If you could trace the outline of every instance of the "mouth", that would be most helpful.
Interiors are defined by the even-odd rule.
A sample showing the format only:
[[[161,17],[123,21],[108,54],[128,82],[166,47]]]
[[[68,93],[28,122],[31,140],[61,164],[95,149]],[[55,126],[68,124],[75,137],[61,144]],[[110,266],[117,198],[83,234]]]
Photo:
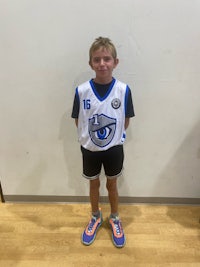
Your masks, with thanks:
[[[106,69],[99,69],[100,72],[106,72],[108,70]]]

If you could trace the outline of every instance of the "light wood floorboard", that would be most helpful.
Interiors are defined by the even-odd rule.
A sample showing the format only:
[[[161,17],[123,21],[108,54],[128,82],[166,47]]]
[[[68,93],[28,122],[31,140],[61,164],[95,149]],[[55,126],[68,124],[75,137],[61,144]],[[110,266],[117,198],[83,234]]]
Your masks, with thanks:
[[[0,203],[0,266],[3,267],[71,267],[96,267],[100,266],[107,267],[116,266],[129,267],[196,267],[200,266],[200,206],[173,206],[151,205],[120,205],[120,214],[127,239],[126,247],[118,249],[113,246],[111,239],[111,231],[106,220],[109,213],[109,205],[103,203],[101,206],[104,218],[104,223],[97,234],[95,242],[89,247],[82,245],[80,241],[81,234],[90,217],[90,208],[89,204],[26,204]]]

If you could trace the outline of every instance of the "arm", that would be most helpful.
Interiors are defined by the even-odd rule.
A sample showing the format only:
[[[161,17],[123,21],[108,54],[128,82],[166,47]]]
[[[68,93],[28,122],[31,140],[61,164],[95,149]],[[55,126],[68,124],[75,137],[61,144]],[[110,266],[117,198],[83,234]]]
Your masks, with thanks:
[[[71,117],[75,119],[75,124],[78,128],[78,123],[79,109],[79,99],[78,94],[76,89],[76,93],[74,97],[73,107]]]
[[[125,120],[125,126],[124,124],[125,130],[128,128],[130,120],[131,119],[126,117]]]
[[[133,104],[132,99],[131,91],[129,87],[127,87],[127,98],[126,105],[125,120],[125,126],[124,124],[125,130],[128,128],[130,122],[130,118],[135,116]]]

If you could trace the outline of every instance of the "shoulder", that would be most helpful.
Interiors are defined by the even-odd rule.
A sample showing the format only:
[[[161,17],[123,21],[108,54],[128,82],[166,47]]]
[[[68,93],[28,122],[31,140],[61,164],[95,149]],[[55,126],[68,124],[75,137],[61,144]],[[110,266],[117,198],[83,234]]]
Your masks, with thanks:
[[[79,85],[78,86],[76,89],[76,94],[79,98],[80,97],[86,94],[91,87],[90,85],[90,81],[87,81]]]
[[[77,87],[77,90],[81,90],[88,89],[90,86],[90,80],[87,81],[81,84]]]
[[[115,84],[117,88],[127,93],[129,90],[130,92],[130,87],[128,86],[129,85],[121,81],[117,80],[116,80]]]
[[[129,86],[125,83],[117,79],[116,80],[115,84],[122,87],[126,87]]]

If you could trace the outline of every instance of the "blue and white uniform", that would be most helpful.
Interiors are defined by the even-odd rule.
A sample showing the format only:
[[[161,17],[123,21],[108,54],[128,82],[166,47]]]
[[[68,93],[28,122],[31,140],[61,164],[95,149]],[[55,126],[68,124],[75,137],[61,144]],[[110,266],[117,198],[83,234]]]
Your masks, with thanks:
[[[105,96],[101,97],[95,88],[94,84],[92,80],[86,82],[77,87],[76,92],[76,97],[78,97],[79,101],[78,130],[78,139],[82,147],[88,150],[93,151],[103,151],[108,149],[114,146],[123,144],[125,139],[125,116],[127,105],[127,99],[129,88],[125,83],[119,81],[114,78]]]

